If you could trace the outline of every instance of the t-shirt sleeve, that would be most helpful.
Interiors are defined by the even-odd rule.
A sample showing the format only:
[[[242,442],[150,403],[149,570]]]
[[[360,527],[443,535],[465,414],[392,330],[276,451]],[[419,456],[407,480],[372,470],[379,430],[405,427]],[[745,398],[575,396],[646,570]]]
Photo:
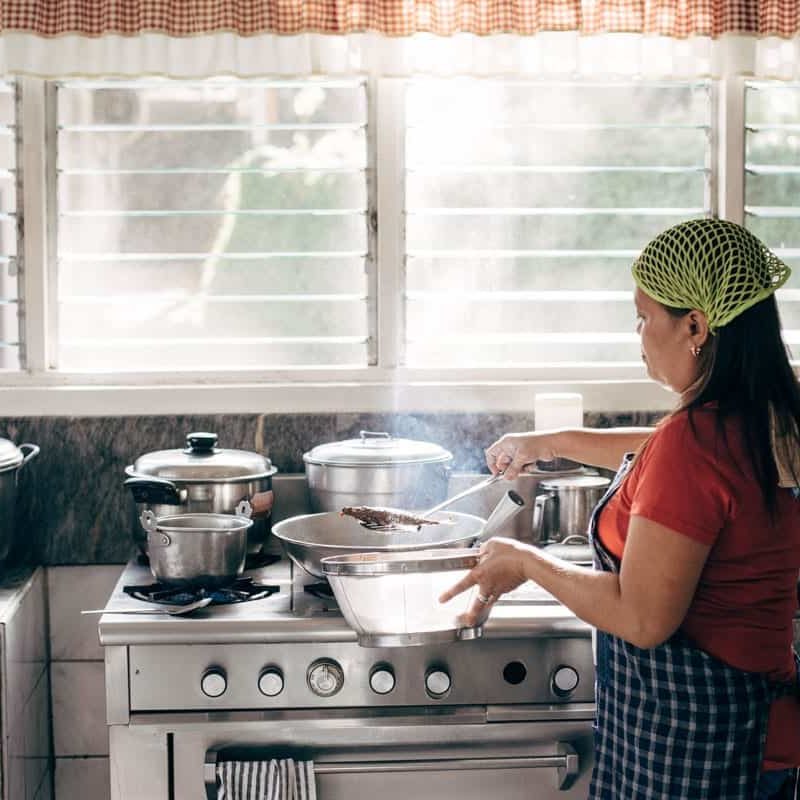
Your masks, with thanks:
[[[690,425],[686,414],[672,419],[656,432],[642,455],[631,505],[631,515],[637,515],[665,526],[706,545],[713,545],[731,512],[733,492],[714,464],[714,448],[703,447]]]

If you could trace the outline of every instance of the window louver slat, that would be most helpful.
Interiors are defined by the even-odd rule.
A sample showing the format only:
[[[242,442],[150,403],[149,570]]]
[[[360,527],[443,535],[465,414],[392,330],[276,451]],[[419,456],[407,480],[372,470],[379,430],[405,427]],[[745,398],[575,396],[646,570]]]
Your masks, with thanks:
[[[14,82],[3,80],[0,84],[0,134],[2,141],[0,148],[0,371],[15,371],[21,369],[21,341],[22,335],[19,310],[19,295],[20,289],[15,259],[18,246],[16,224],[17,220],[16,181],[17,174],[15,149],[17,130],[15,115]]]
[[[58,88],[58,168],[59,368],[64,370],[115,371],[292,369],[367,365],[373,325],[368,305],[367,116],[365,83],[361,80],[226,81],[65,81]],[[106,330],[102,343],[90,335],[93,328]]]
[[[405,363],[412,367],[450,368],[572,366],[580,364],[631,365],[641,363],[632,302],[631,261],[650,238],[671,224],[710,212],[710,86],[705,83],[628,84],[587,82],[557,82],[468,81],[418,81],[410,85],[405,103],[410,132],[406,146],[406,224]]]

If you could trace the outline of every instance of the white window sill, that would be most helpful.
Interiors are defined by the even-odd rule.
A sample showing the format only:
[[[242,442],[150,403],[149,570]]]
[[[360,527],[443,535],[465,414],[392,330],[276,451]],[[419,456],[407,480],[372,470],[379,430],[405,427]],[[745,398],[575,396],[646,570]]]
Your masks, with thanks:
[[[0,416],[117,416],[236,413],[335,413],[362,412],[385,413],[532,413],[535,394],[547,392],[579,392],[583,397],[584,412],[662,411],[675,407],[676,396],[649,380],[537,381],[526,380],[516,381],[506,380],[474,382],[443,380],[392,382],[368,381],[326,381],[284,383],[215,382],[201,385],[175,384],[148,385],[51,383],[47,385],[30,382],[26,385],[0,385]]]

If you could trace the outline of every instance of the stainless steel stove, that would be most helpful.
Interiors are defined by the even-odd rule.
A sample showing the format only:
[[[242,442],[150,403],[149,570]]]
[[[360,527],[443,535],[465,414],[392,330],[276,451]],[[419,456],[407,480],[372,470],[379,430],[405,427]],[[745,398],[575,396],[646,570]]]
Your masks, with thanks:
[[[364,648],[344,621],[328,588],[283,558],[274,564],[246,573],[257,584],[278,588],[270,596],[228,604],[212,604],[187,616],[114,614],[118,610],[148,607],[124,589],[154,582],[146,565],[128,563],[99,622],[100,641],[104,644],[112,800],[196,800],[216,797],[216,765],[222,760],[260,760],[282,756],[313,761],[318,800],[344,800],[358,795],[393,800],[410,797],[469,800],[490,796],[511,800],[586,797],[590,768],[594,698],[590,629],[549,596],[539,591],[519,590],[494,608],[480,639],[401,648]]]

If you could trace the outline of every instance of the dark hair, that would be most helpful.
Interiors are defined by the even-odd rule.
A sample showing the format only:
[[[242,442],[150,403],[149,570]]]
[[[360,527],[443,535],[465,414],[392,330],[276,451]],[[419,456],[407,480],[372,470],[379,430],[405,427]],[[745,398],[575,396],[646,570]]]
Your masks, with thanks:
[[[700,376],[689,392],[689,396],[674,413],[687,409],[691,420],[693,410],[712,401],[718,405],[720,429],[725,419],[737,414],[744,420],[743,431],[745,448],[769,512],[773,513],[776,507],[778,474],[772,447],[772,423],[778,436],[785,436],[789,447],[800,448],[800,389],[789,360],[789,354],[781,336],[781,324],[774,293],[743,312],[709,337],[701,353]],[[688,309],[677,309],[664,306],[671,315],[680,317],[688,313]],[[794,459],[786,459],[788,465],[793,471]]]

